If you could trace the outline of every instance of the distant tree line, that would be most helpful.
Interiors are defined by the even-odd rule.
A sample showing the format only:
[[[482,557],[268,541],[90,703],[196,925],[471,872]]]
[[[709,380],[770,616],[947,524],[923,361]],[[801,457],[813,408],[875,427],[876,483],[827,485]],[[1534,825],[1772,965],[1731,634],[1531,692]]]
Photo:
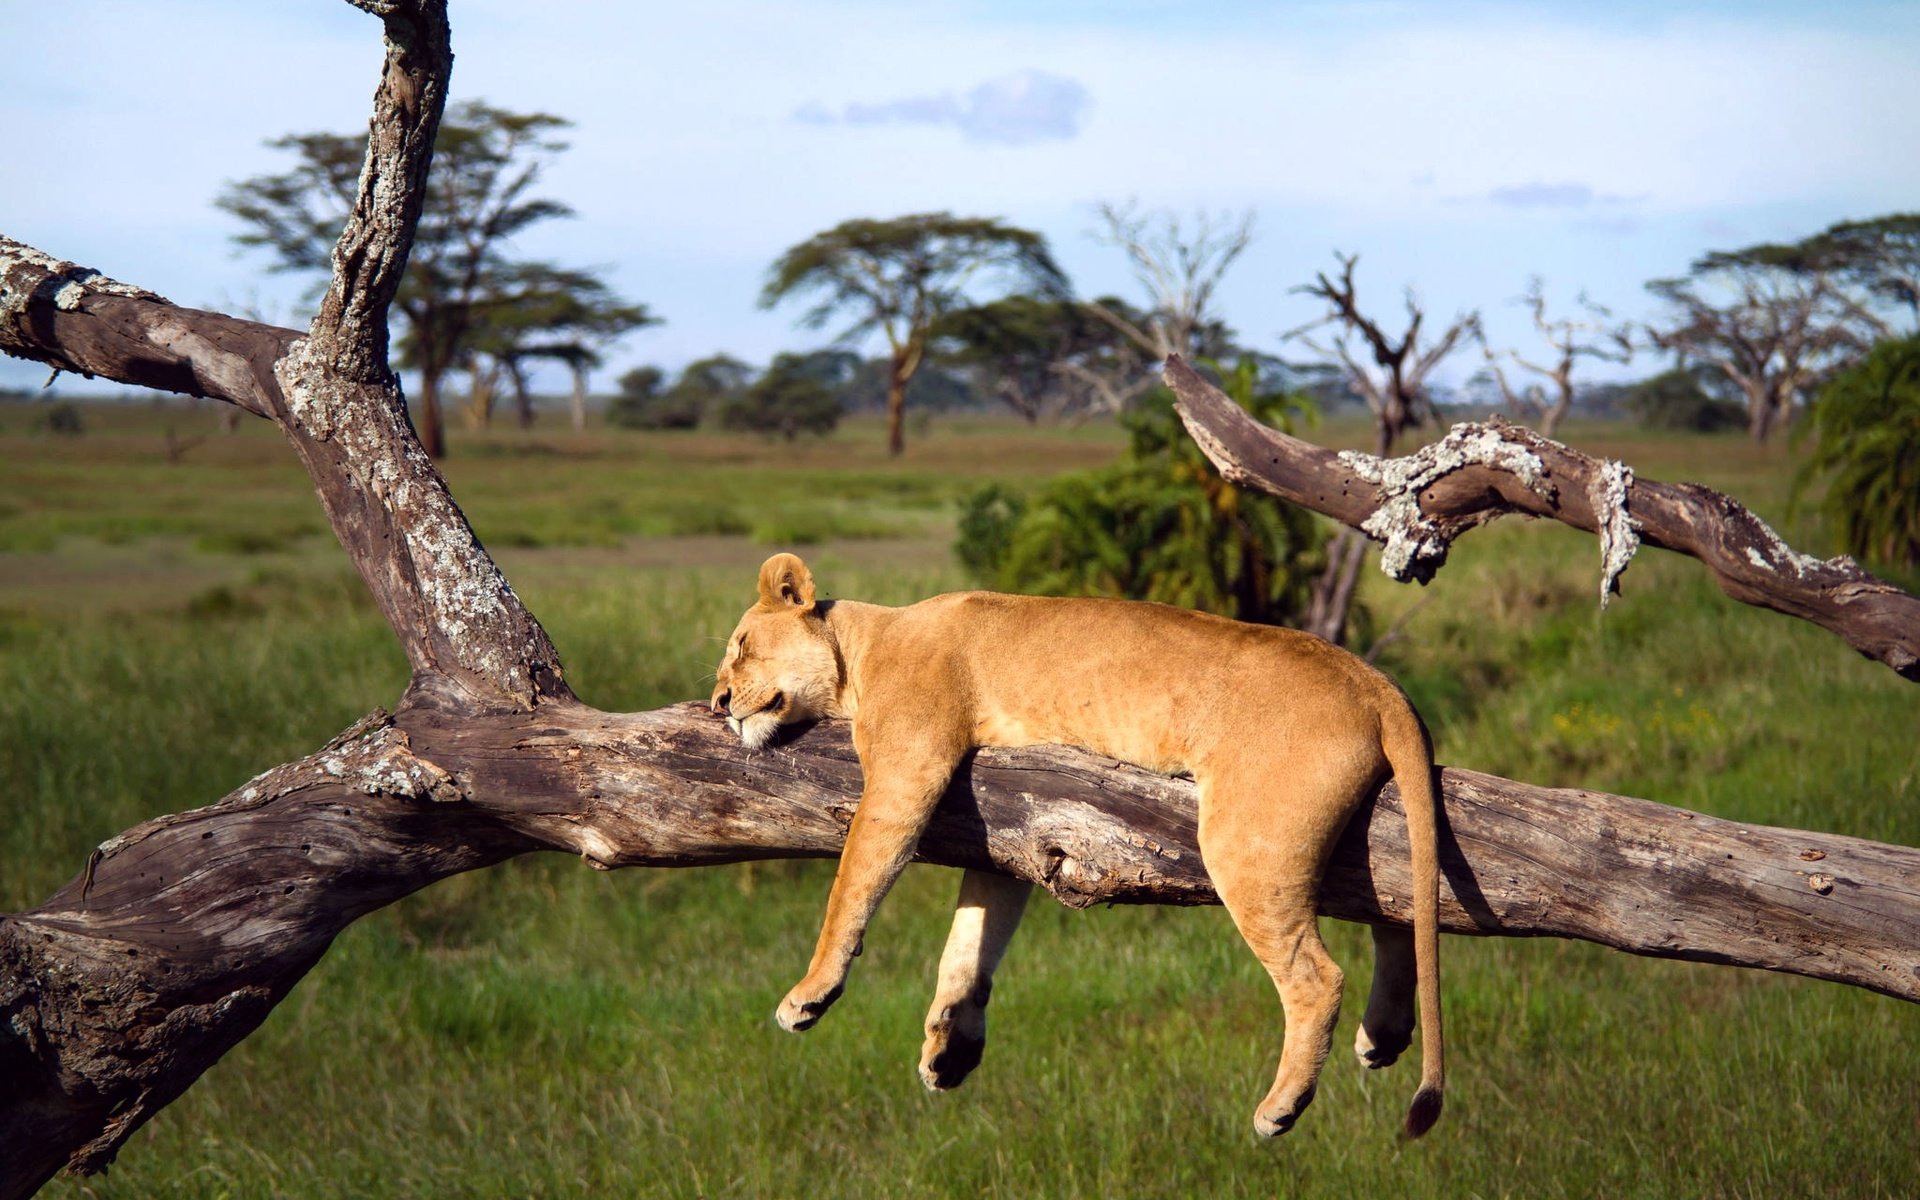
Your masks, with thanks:
[[[1435,423],[1440,402],[1462,397],[1434,381],[1443,362],[1477,344],[1485,363],[1466,391],[1551,435],[1575,406],[1633,416],[1651,427],[1709,432],[1740,427],[1762,442],[1806,411],[1819,446],[1807,469],[1831,481],[1825,501],[1855,552],[1912,560],[1919,555],[1907,524],[1857,520],[1863,507],[1907,512],[1914,439],[1905,434],[1915,388],[1907,356],[1920,328],[1920,213],[1839,223],[1801,240],[1702,254],[1682,276],[1647,283],[1666,311],[1650,323],[1627,323],[1581,293],[1572,309],[1554,306],[1538,277],[1515,302],[1530,311],[1538,347],[1494,348],[1476,310],[1434,325],[1414,290],[1405,291],[1403,323],[1362,300],[1357,255],[1335,254],[1338,269],[1294,289],[1323,303],[1322,315],[1280,339],[1307,352],[1295,363],[1244,344],[1216,307],[1219,285],[1254,237],[1252,214],[1192,217],[1104,204],[1096,237],[1125,256],[1140,296],[1078,299],[1043,236],[999,220],[940,212],[848,220],[794,244],[770,266],[759,303],[808,302],[801,324],[838,330],[829,348],[779,355],[759,369],[723,353],[689,364],[672,378],[653,366],[627,371],[606,409],[611,423],[649,430],[710,425],[792,439],[832,432],[846,411],[884,411],[890,452],[903,452],[905,409],[1002,406],[1032,423],[1152,413],[1165,403],[1156,371],[1171,354],[1252,371],[1249,394],[1304,397],[1321,409],[1358,400],[1373,416],[1375,452],[1391,455],[1410,430]],[[571,209],[536,192],[567,121],[470,102],[450,109],[438,129],[418,234],[395,306],[405,321],[395,359],[418,373],[416,420],[429,453],[445,454],[443,410],[449,377],[463,374],[469,422],[487,426],[500,399],[510,396],[523,425],[534,421],[529,368],[555,362],[572,372],[574,425],[586,423],[587,375],[615,340],[657,319],[645,306],[622,300],[595,271],[514,255],[514,237]],[[287,171],[231,183],[216,202],[240,221],[239,244],[268,252],[273,269],[327,275],[335,236],[357,187],[365,136],[313,133],[275,140],[294,160]],[[1310,607],[1343,613],[1366,546],[1361,535],[1343,532],[1331,548]],[[1649,352],[1668,357],[1662,369],[1627,384],[1583,378],[1588,363],[1624,364]],[[877,334],[887,352],[871,359],[852,349]]]

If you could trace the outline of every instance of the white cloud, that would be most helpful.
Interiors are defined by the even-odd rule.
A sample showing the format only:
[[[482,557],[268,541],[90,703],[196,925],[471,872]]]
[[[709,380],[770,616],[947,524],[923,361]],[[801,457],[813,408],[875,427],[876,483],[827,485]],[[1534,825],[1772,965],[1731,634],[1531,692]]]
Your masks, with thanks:
[[[1616,206],[1635,203],[1635,198],[1598,192],[1589,184],[1571,181],[1549,183],[1534,180],[1528,183],[1495,186],[1484,197],[1497,205],[1522,209],[1583,208],[1594,205]]]
[[[1083,116],[1092,103],[1087,90],[1072,78],[1037,70],[1025,70],[986,81],[959,97],[950,92],[929,96],[913,96],[878,103],[848,102],[837,113],[818,101],[810,101],[794,111],[794,118],[806,124],[864,126],[897,124],[951,126],[974,142],[1016,145],[1074,138],[1079,132]]]

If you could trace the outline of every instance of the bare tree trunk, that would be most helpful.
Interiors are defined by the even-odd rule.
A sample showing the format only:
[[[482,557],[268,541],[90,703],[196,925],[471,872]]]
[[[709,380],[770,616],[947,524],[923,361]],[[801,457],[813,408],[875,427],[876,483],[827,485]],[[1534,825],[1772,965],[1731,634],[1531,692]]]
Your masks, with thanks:
[[[1772,389],[1763,382],[1757,387],[1748,389],[1749,437],[1755,444],[1764,444],[1771,436],[1776,412]]]
[[[1356,530],[1350,528],[1339,531],[1328,545],[1328,563],[1314,585],[1302,629],[1336,645],[1347,645],[1347,628],[1358,580],[1367,548],[1367,538]]]
[[[901,350],[894,353],[891,359],[886,395],[888,452],[891,456],[900,456],[904,450],[904,421],[905,391],[912,374],[907,351]]]
[[[468,414],[470,427],[480,432],[490,428],[497,395],[497,368],[485,369],[476,364],[469,371],[470,385],[468,403]]]
[[[571,368],[572,388],[570,400],[572,428],[577,433],[585,432],[587,421],[587,372],[584,366],[575,363]],[[531,425],[531,409],[529,405],[526,424]]]
[[[1554,438],[1560,424],[1570,410],[1574,397],[1574,390],[1570,376],[1563,373],[1555,377],[1557,399],[1552,405],[1546,408],[1542,415],[1539,430],[1543,437]]]
[[[509,356],[504,365],[513,394],[517,426],[522,430],[531,429],[535,421],[535,416],[532,398],[528,388],[525,369],[517,358]]]
[[[422,447],[430,458],[439,460],[447,457],[444,424],[440,402],[440,372],[431,367],[422,369],[419,410],[418,433]]]
[[[1313,284],[1294,289],[1326,301],[1329,312],[1320,320],[1289,333],[1324,357],[1337,360],[1374,417],[1376,458],[1388,458],[1403,433],[1434,416],[1424,383],[1430,372],[1467,339],[1481,336],[1478,313],[1462,314],[1423,351],[1420,344],[1425,314],[1410,289],[1405,297],[1409,323],[1397,341],[1388,335],[1381,324],[1358,309],[1354,277],[1358,255],[1335,255],[1342,268],[1338,284],[1319,272]],[[1330,546],[1328,567],[1315,584],[1304,628],[1333,643],[1344,645],[1366,544],[1345,532]],[[1343,332],[1327,347],[1304,336],[1324,323],[1360,334],[1370,352],[1365,363],[1349,351]],[[1510,402],[1513,397],[1496,363],[1493,370]]]

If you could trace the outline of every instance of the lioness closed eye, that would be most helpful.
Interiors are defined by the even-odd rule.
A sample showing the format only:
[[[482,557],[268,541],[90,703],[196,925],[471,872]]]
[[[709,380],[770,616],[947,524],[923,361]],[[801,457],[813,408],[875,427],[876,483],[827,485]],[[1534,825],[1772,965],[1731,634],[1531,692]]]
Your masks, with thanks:
[[[760,568],[757,603],[740,619],[719,666],[711,703],[750,749],[764,746],[781,725],[829,717],[849,718],[865,781],[809,969],[775,1014],[789,1031],[808,1029],[839,996],[870,917],[905,865],[957,764],[970,747],[1068,743],[1158,771],[1191,773],[1198,788],[1199,847],[1217,893],[1279,991],[1286,1031],[1276,1080],[1253,1116],[1260,1134],[1284,1134],[1311,1100],[1338,1014],[1343,978],[1318,936],[1315,904],[1325,860],[1353,811],[1389,773],[1399,784],[1412,837],[1414,929],[1375,926],[1376,971],[1355,1049],[1369,1067],[1389,1066],[1411,1042],[1416,985],[1423,1033],[1422,1080],[1406,1120],[1410,1135],[1425,1133],[1441,1110],[1443,1077],[1437,962],[1437,868],[1432,758],[1424,728],[1397,686],[1358,658],[1310,635],[1147,603],[966,593],[939,596],[904,608],[817,599],[812,575],[799,557],[780,553]],[[992,974],[1020,920],[1030,886],[989,872],[966,872],[927,1024],[920,1073],[931,1088],[956,1087],[981,1059]]]

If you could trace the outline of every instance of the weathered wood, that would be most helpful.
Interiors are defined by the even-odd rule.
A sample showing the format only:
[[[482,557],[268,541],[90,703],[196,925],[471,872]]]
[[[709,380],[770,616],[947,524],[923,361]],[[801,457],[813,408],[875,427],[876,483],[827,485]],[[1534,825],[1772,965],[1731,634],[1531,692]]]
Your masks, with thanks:
[[[1920,1002],[1920,850],[1819,833],[1740,824],[1644,800],[1573,789],[1548,789],[1471,771],[1443,769],[1442,927],[1454,933],[1578,938],[1645,955],[1734,964],[1823,978]],[[763,753],[750,753],[698,704],[638,714],[606,714],[577,705],[530,719],[542,732],[507,739],[495,722],[413,723],[411,745],[476,790],[470,801],[542,846],[570,850],[600,866],[673,866],[792,855],[836,856],[859,797],[860,774],[844,722],[826,722]],[[1216,904],[1198,852],[1193,785],[1067,748],[979,751],[947,795],[920,849],[920,861],[993,869],[1037,882],[1070,908],[1105,903]],[[1397,789],[1390,783],[1347,833],[1330,868],[1321,905],[1326,915],[1367,922],[1411,923],[1409,851]]]
[[[0,349],[68,372],[119,380],[137,379],[147,387],[230,402],[261,416],[273,417],[278,391],[271,369],[300,335],[292,331],[174,305],[153,293],[115,281],[96,271],[51,256],[0,235]]]
[[[1602,595],[1609,593],[1638,542],[1688,554],[1706,565],[1723,591],[1736,600],[1812,621],[1909,680],[1920,681],[1920,599],[1863,570],[1848,556],[1821,561],[1794,550],[1751,511],[1722,493],[1694,484],[1669,485],[1637,478],[1620,463],[1604,462],[1505,421],[1456,426],[1442,443],[1401,459],[1386,459],[1318,447],[1259,423],[1175,355],[1164,371],[1188,430],[1226,479],[1273,493],[1369,533],[1387,545],[1382,567],[1397,579],[1427,581],[1444,563],[1452,539],[1509,512],[1549,518],[1602,536]]]

